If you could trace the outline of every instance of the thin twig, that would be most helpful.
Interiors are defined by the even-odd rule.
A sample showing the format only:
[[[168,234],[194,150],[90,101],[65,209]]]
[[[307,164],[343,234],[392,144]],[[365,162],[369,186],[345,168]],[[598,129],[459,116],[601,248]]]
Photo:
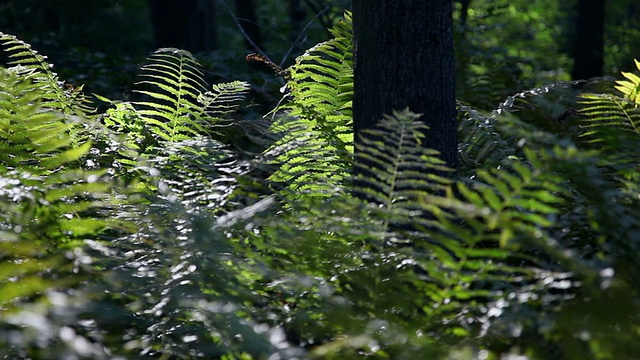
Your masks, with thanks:
[[[221,2],[228,12],[234,21],[246,40],[247,40],[256,52],[260,54],[266,58],[270,60],[270,59],[266,54],[247,34],[236,16],[230,8],[226,2],[226,0],[221,0]]]
[[[310,0],[304,0],[304,2],[314,13],[318,13],[320,12],[316,6],[316,4]],[[328,21],[327,21],[323,18],[318,19],[323,27],[328,29],[330,25]]]
[[[316,14],[303,28],[298,36],[294,41],[294,42],[287,52],[279,65],[281,68],[293,50],[298,44],[300,40],[304,34],[314,21],[324,13],[328,11],[337,1],[338,0],[334,0],[329,4],[321,11]]]

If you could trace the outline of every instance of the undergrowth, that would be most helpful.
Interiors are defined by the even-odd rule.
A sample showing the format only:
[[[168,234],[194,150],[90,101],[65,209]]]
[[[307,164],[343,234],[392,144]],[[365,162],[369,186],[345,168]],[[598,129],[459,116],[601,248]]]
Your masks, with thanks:
[[[511,354],[536,359],[633,359],[638,349],[638,304],[640,217],[639,159],[635,147],[639,136],[638,93],[640,78],[627,72],[618,84],[597,83],[593,91],[577,91],[574,83],[557,83],[518,92],[488,110],[459,102],[460,169],[447,169],[434,150],[422,148],[424,125],[408,108],[384,116],[379,127],[366,133],[354,160],[351,108],[353,49],[349,14],[331,31],[335,38],[310,49],[288,70],[287,93],[279,106],[262,119],[236,119],[250,84],[240,82],[206,85],[197,59],[181,49],[159,49],[141,69],[137,101],[116,102],[97,96],[111,107],[100,114],[81,88],[66,87],[43,56],[15,37],[2,33],[0,40],[13,62],[0,70],[0,344],[0,355],[9,358],[221,358],[225,359],[276,358],[497,358]],[[468,80],[469,95],[484,81]]]

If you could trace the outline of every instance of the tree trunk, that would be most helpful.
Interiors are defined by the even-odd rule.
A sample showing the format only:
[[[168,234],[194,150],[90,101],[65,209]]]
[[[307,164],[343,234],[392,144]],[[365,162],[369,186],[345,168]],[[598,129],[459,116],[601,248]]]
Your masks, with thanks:
[[[354,128],[357,142],[361,131],[374,127],[383,114],[391,114],[393,110],[401,110],[407,107],[413,112],[424,114],[422,120],[430,127],[424,146],[438,150],[448,166],[455,168],[457,156],[454,49],[453,44],[451,0],[353,0],[353,16],[355,47],[354,112]]]
[[[194,53],[210,51],[215,49],[217,44],[215,22],[215,4],[213,0],[148,0],[156,47],[174,47],[190,51]]]
[[[604,63],[603,55],[604,51],[604,31],[605,9],[605,0],[578,0],[578,14],[576,20],[576,35],[574,53],[574,64],[572,74],[573,80],[585,79],[602,76]]]

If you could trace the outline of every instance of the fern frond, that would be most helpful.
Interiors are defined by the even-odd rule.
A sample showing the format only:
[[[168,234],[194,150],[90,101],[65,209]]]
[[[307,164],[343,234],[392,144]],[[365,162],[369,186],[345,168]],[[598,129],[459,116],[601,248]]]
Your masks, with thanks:
[[[216,127],[226,126],[225,120],[236,110],[248,89],[248,84],[240,81],[214,85],[210,91],[206,91],[199,63],[189,52],[175,49],[160,49],[150,57],[148,64],[142,68],[142,80],[138,85],[149,88],[136,91],[149,99],[145,101],[114,103],[104,98],[100,99],[112,103],[116,107],[108,109],[101,121],[122,138],[114,151],[118,154],[115,161],[123,166],[122,176],[129,178],[154,165],[162,174],[163,186],[167,186],[171,195],[189,203],[195,208],[206,206],[213,208],[218,207],[217,196],[206,192],[215,188],[230,192],[232,188],[222,186],[223,179],[232,180],[218,171],[228,159],[233,157],[223,144],[205,137],[217,135]],[[150,187],[144,191],[156,191],[157,184],[146,184]],[[221,185],[214,185],[217,180]]]
[[[637,168],[640,158],[634,149],[640,140],[640,110],[636,104],[627,99],[607,94],[588,94],[581,95],[581,103],[583,107],[580,111],[585,118],[581,121],[581,126],[584,131],[581,135],[581,140],[592,148],[598,149],[608,155],[607,164],[615,167],[620,175],[628,179],[640,179]]]
[[[421,195],[446,191],[448,181],[435,174],[451,171],[443,162],[437,158],[438,152],[433,150],[421,148],[427,128],[423,123],[416,121],[420,116],[406,109],[400,112],[394,112],[392,116],[384,116],[377,129],[366,132],[362,139],[362,144],[356,144],[359,148],[356,165],[358,175],[355,179],[356,183],[364,185],[356,191],[363,191],[369,199],[389,209],[418,201]]]
[[[148,96],[151,100],[135,102],[135,105],[139,107],[138,113],[142,116],[150,131],[164,141],[173,142],[187,140],[205,132],[202,122],[203,109],[197,101],[204,91],[205,85],[198,62],[188,51],[166,48],[157,50],[149,59],[149,63],[142,67],[142,80],[138,84],[151,86],[150,90],[135,90],[139,93]]]
[[[8,69],[0,68],[0,123],[0,160],[9,166],[20,168],[26,163],[28,168],[38,174],[55,169],[60,163],[68,162],[71,157],[79,158],[73,155],[77,149],[82,148],[86,152],[86,135],[83,135],[84,129],[82,119],[78,117],[66,116],[54,108],[49,108],[40,101],[45,91],[38,85],[34,85],[34,78],[38,76],[32,72],[21,67],[16,67]]]
[[[339,21],[331,31],[333,39],[315,46],[296,59],[296,63],[288,69],[288,101],[274,110],[285,112],[284,116],[279,116],[271,127],[272,132],[284,136],[268,151],[282,154],[278,159],[286,162],[276,165],[282,165],[282,169],[275,172],[271,180],[288,183],[296,183],[299,175],[305,173],[306,166],[313,177],[332,179],[332,186],[343,184],[344,172],[350,163],[353,149],[352,112],[353,80],[353,51],[351,17],[347,11],[343,20]],[[300,139],[309,139],[312,143],[302,145]],[[311,158],[305,157],[311,153]],[[337,165],[328,167],[327,164]]]
[[[334,188],[344,184],[347,178],[350,161],[346,160],[350,155],[341,153],[338,147],[318,137],[317,132],[309,127],[309,122],[302,119],[281,119],[287,123],[280,129],[273,125],[271,131],[275,129],[280,131],[281,138],[269,149],[263,154],[267,162],[278,165],[278,169],[272,173],[268,180],[280,184],[286,188],[288,193],[292,195],[299,194],[327,194],[332,192]]]
[[[216,84],[212,85],[212,89],[200,95],[198,99],[199,102],[204,108],[205,113],[210,117],[218,121],[223,119],[237,110],[244,99],[247,92],[251,87],[248,83],[241,81],[232,81],[234,82]]]
[[[583,126],[587,131],[582,135],[594,142],[608,142],[607,146],[613,146],[622,151],[622,144],[616,144],[611,137],[614,133],[624,139],[631,137],[637,139],[640,135],[640,113],[635,109],[635,105],[627,100],[612,95],[582,94],[582,103],[585,107],[581,109],[582,114],[586,116]]]
[[[522,145],[517,145],[525,140],[546,142],[551,145],[554,136],[569,137],[574,135],[567,126],[558,121],[558,116],[569,107],[575,106],[576,96],[575,91],[570,88],[580,82],[557,82],[519,92],[507,97],[491,112],[484,111],[463,103],[458,103],[459,111],[458,136],[462,140],[459,145],[459,157],[463,166],[462,171],[472,170],[480,166],[495,166],[508,156],[523,156],[519,152]],[[543,136],[535,139],[535,134]]]
[[[340,21],[330,30],[334,38],[313,47],[297,58],[295,64],[288,69],[288,78],[287,87],[290,91],[291,102],[282,106],[283,109],[293,109],[292,115],[305,115],[312,118],[320,118],[315,121],[326,121],[330,127],[334,123],[342,125],[351,118],[351,101],[353,94],[353,42],[351,18],[350,12],[345,12],[344,19]]]
[[[135,91],[149,98],[149,100],[136,102],[133,104],[145,127],[150,133],[161,141],[172,142],[179,142],[194,139],[200,136],[211,135],[215,133],[215,126],[227,125],[220,122],[235,111],[249,88],[247,83],[238,81],[214,85],[210,91],[205,91],[206,86],[199,63],[189,52],[176,49],[167,48],[157,50],[148,60],[148,64],[143,66],[141,76],[144,80],[140,81],[138,85],[149,87],[149,89]]]
[[[547,172],[540,164],[540,160],[536,157],[532,150],[525,149],[526,158],[530,165],[517,160],[508,161],[508,167],[495,168],[488,170],[479,170],[472,188],[460,183],[458,190],[469,203],[479,212],[476,216],[480,216],[479,221],[469,221],[481,233],[485,233],[500,229],[499,241],[502,246],[506,246],[514,239],[523,238],[534,239],[537,232],[553,224],[554,214],[558,213],[559,204],[564,202],[563,197],[565,191],[562,185],[563,179],[555,174]]]
[[[9,55],[10,64],[19,67],[23,67],[30,70],[34,73],[31,78],[35,85],[40,86],[42,91],[40,97],[43,107],[55,109],[66,115],[73,115],[79,112],[86,114],[92,111],[90,104],[82,92],[82,86],[76,88],[70,87],[66,90],[64,82],[59,79],[56,73],[52,71],[53,65],[47,62],[47,57],[40,54],[28,44],[14,36],[0,32],[0,44]]]
[[[484,114],[479,110],[475,109],[468,105],[458,104],[458,133],[461,140],[458,146],[458,152],[460,161],[462,165],[461,170],[472,170],[484,164],[498,163],[508,156],[514,154],[515,150],[504,134],[500,132],[495,124],[496,120],[492,118],[490,114]]]
[[[401,342],[379,338],[369,329],[370,323],[381,322],[389,329],[398,327],[409,333],[435,339],[448,339],[472,336],[505,336],[500,327],[517,328],[527,321],[513,314],[532,310],[544,296],[544,302],[559,302],[569,297],[566,293],[549,294],[549,288],[576,285],[570,274],[555,269],[542,259],[514,250],[539,242],[551,242],[553,222],[564,200],[563,178],[540,169],[538,157],[528,151],[526,160],[506,159],[501,169],[479,171],[473,182],[458,185],[436,175],[447,170],[435,151],[423,148],[425,128],[411,112],[404,111],[385,117],[377,129],[364,133],[355,163],[361,175],[353,181],[364,186],[361,191],[372,201],[366,203],[339,191],[326,198],[300,196],[288,202],[284,208],[275,210],[278,215],[266,214],[260,221],[260,235],[251,235],[248,242],[280,277],[269,272],[261,282],[270,281],[276,291],[284,293],[293,305],[286,326],[297,334],[311,336],[305,326],[305,314],[314,309],[324,321],[315,325],[314,338],[326,341],[327,346],[341,346],[333,341],[334,332],[325,334],[322,330],[335,331],[335,323],[346,324],[339,330],[346,336],[375,338],[392,354],[403,353],[394,346],[403,347],[419,339],[405,339]],[[362,322],[339,322],[348,314],[366,319]],[[297,274],[313,275],[304,285],[296,284]],[[306,300],[305,293],[316,294],[324,291],[328,294],[317,299]]]
[[[628,72],[622,72],[622,75],[629,81],[616,81],[615,89],[619,90],[623,95],[624,97],[628,99],[637,106],[640,102],[640,77],[632,73]],[[635,64],[637,69],[640,70],[640,62],[634,59]]]
[[[83,161],[92,149],[92,142],[76,135],[89,121],[79,116],[65,116],[59,109],[46,106],[40,97],[48,91],[35,81],[36,73],[23,67],[17,66],[7,69],[0,67],[0,164],[0,256],[3,265],[0,274],[0,321],[4,326],[10,313],[29,312],[31,307],[42,303],[52,288],[78,286],[86,274],[92,272],[83,251],[88,240],[96,240],[107,231],[116,232],[123,228],[110,218],[110,211],[116,202],[110,197],[113,186],[105,169],[90,171],[83,170]]]

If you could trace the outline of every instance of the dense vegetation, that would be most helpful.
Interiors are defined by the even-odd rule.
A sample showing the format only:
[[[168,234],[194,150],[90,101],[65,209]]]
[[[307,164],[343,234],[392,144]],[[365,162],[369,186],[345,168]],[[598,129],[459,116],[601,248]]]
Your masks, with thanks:
[[[508,71],[509,58],[492,58],[471,44],[457,56],[475,59],[470,67],[461,69],[459,112],[459,170],[446,169],[434,151],[422,149],[423,125],[410,109],[399,109],[363,138],[360,159],[354,159],[351,106],[353,54],[350,17],[348,13],[331,28],[332,39],[306,50],[286,72],[286,96],[266,116],[256,116],[251,104],[256,89],[245,80],[210,84],[198,58],[180,49],[159,49],[144,61],[130,100],[86,96],[83,88],[68,85],[53,71],[49,60],[14,35],[2,34],[0,40],[10,63],[0,70],[0,353],[4,358],[47,359],[200,358],[246,359],[289,358],[491,359],[519,355],[534,359],[635,359],[639,353],[640,211],[640,158],[635,147],[640,137],[640,76],[625,72],[618,82],[603,80],[541,83],[547,59],[539,57],[522,73]],[[481,34],[470,30],[464,40],[473,43]]]

